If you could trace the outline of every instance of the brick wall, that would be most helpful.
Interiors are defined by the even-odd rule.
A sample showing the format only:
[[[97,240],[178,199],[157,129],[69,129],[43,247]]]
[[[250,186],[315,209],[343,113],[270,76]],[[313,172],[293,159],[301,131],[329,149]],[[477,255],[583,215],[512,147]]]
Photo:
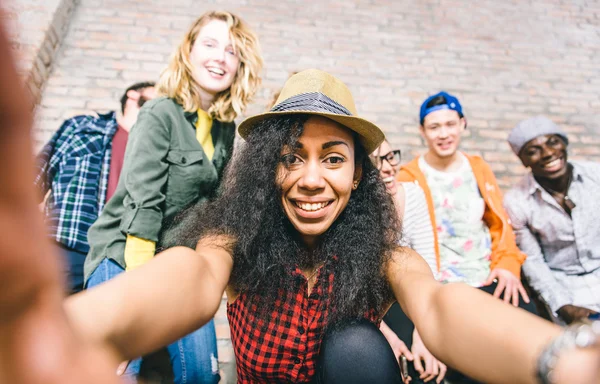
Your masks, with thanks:
[[[426,96],[441,89],[456,93],[463,103],[470,126],[463,143],[464,150],[482,154],[492,165],[503,187],[509,186],[524,171],[505,143],[507,132],[519,120],[538,114],[545,114],[563,125],[570,135],[572,157],[600,160],[600,38],[600,1],[508,1],[482,0],[475,3],[467,0],[379,1],[281,1],[251,0],[247,1],[135,0],[84,0],[77,6],[43,94],[39,110],[37,136],[38,144],[46,140],[65,118],[77,113],[117,108],[117,101],[123,89],[132,82],[156,78],[187,27],[196,16],[209,9],[229,9],[243,16],[260,36],[265,58],[264,86],[248,114],[262,111],[275,89],[280,87],[290,71],[314,67],[330,71],[346,82],[354,92],[360,113],[381,125],[394,145],[404,150],[406,160],[423,151],[417,124],[417,108]]]
[[[426,96],[443,89],[459,95],[470,124],[462,145],[465,150],[480,154],[491,163],[503,187],[509,187],[524,171],[504,141],[508,132],[519,120],[542,113],[563,125],[570,135],[572,157],[600,161],[600,0],[505,0],[471,0],[321,1],[219,0],[213,1],[173,0],[82,0],[74,7],[66,35],[52,63],[52,71],[45,82],[37,116],[36,138],[38,147],[57,129],[63,119],[92,110],[116,109],[123,89],[133,82],[156,79],[172,51],[193,19],[208,9],[228,9],[241,15],[259,34],[265,58],[264,86],[247,114],[260,112],[291,71],[314,67],[329,71],[342,79],[353,90],[360,113],[381,125],[393,143],[404,151],[406,160],[423,151],[417,120],[418,107]],[[40,36],[49,36],[43,25],[52,25],[50,14],[62,4],[73,4],[75,0],[13,1],[17,10],[11,13],[17,41],[28,47],[32,40],[32,53],[22,55],[24,66],[31,65]],[[222,308],[217,318],[222,360],[232,361],[231,350],[227,348],[227,327]],[[48,11],[43,23],[28,23],[29,15],[43,16]],[[19,7],[30,11],[21,15]]]
[[[18,61],[18,69],[31,94],[33,100],[36,104],[40,99],[43,87],[49,76],[55,56],[68,25],[72,11],[75,5],[75,0],[44,0],[32,1],[8,0],[2,6],[3,12],[2,17],[4,26],[7,30],[14,54]]]

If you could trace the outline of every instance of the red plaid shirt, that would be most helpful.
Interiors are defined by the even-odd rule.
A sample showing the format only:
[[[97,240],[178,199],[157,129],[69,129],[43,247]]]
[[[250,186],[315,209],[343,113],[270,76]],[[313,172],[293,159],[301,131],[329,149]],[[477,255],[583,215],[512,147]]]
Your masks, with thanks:
[[[315,369],[330,303],[328,299],[333,285],[333,275],[326,266],[319,270],[312,292],[308,296],[308,282],[298,267],[291,274],[297,288],[287,292],[282,290],[279,299],[274,302],[270,322],[265,326],[264,321],[256,316],[257,310],[256,305],[248,301],[248,296],[244,292],[226,309],[231,330],[231,337],[236,359],[238,383],[306,383],[311,381],[315,374]],[[379,320],[375,315],[375,311],[370,311],[369,320],[377,324]],[[321,278],[322,273],[327,273],[329,278]]]

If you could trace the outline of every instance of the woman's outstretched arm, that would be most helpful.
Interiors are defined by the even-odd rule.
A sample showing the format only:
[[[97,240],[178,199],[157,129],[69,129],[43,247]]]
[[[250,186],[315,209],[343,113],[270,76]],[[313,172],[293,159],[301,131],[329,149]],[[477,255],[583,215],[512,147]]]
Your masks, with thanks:
[[[65,303],[66,310],[75,330],[87,341],[101,345],[106,345],[116,351],[120,360],[131,359],[153,351],[174,341],[199,328],[213,317],[219,306],[224,291],[228,283],[233,264],[227,240],[215,237],[201,240],[196,251],[183,247],[175,247],[161,253],[151,261],[139,268],[121,275],[99,286],[71,297]]]
[[[452,284],[442,285],[434,280],[430,269],[423,259],[412,250],[403,248],[399,250],[387,267],[387,274],[395,295],[402,308],[412,320],[430,351],[442,361],[474,378],[487,383],[536,383],[535,372],[537,358],[545,345],[554,337],[560,333],[560,328],[535,316],[495,299],[487,294],[463,284]]]
[[[117,383],[112,366],[116,364],[108,351],[81,343],[70,328],[61,305],[66,283],[62,280],[60,259],[48,242],[41,216],[36,204],[40,200],[32,186],[33,176],[33,158],[31,136],[33,106],[17,73],[11,46],[3,27],[4,13],[0,10],[0,103],[0,151],[3,157],[0,166],[0,279],[2,286],[0,293],[0,383],[12,383],[29,384],[37,383],[60,384],[84,383],[97,384]]]

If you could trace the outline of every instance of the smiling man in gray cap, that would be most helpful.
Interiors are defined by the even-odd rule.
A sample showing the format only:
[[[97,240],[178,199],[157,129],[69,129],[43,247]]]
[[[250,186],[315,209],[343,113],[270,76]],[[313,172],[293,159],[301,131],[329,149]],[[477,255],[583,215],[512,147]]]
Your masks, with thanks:
[[[521,181],[506,194],[504,204],[512,222],[520,249],[529,256],[523,266],[523,270],[530,283],[555,314],[568,323],[585,318],[597,316],[600,311],[600,220],[592,213],[600,211],[600,163],[567,161],[568,138],[564,131],[551,120],[541,115],[521,122],[510,133],[508,141],[513,151],[530,171]]]

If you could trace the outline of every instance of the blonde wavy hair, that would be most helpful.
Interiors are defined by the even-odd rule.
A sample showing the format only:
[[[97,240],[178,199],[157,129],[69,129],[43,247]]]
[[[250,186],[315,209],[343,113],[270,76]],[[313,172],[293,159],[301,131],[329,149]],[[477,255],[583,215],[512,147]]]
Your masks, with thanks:
[[[239,58],[238,69],[232,84],[228,89],[216,95],[211,106],[207,112],[215,119],[225,122],[230,122],[240,115],[249,103],[261,84],[260,74],[263,64],[258,38],[242,19],[231,13],[224,11],[211,11],[202,15],[194,22],[170,60],[168,67],[162,72],[157,87],[159,94],[173,99],[182,106],[186,112],[194,112],[201,108],[201,100],[198,90],[198,86],[193,77],[193,66],[190,61],[190,54],[193,46],[203,26],[213,20],[220,20],[226,22],[229,27],[234,50]]]

